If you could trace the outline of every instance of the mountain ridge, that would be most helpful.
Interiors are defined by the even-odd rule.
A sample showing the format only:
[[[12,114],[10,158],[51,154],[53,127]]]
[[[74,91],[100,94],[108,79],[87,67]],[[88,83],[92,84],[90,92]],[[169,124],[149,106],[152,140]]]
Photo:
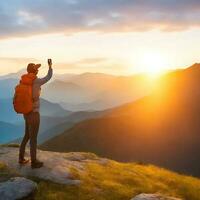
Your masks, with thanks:
[[[41,149],[46,150],[59,151],[63,152],[70,151],[84,151],[96,153],[101,156],[103,156],[120,161],[131,161],[138,160],[155,164],[161,166],[183,173],[191,174],[195,176],[199,176],[200,161],[199,148],[200,135],[198,133],[200,129],[199,121],[200,105],[199,107],[200,95],[200,81],[198,76],[192,70],[184,70],[173,72],[164,76],[153,93],[135,102],[124,105],[112,110],[104,117],[96,119],[87,120],[77,124],[73,127],[62,134],[52,139],[41,145]],[[196,164],[194,166],[194,159]]]

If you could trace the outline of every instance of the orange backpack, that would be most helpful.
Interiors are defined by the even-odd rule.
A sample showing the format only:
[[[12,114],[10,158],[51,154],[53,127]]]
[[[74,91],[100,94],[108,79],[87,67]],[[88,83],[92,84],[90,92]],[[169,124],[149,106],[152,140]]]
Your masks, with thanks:
[[[19,84],[16,86],[13,101],[14,110],[19,114],[27,114],[33,111],[33,94],[32,90],[33,82],[36,78],[36,75],[34,74],[25,74],[27,75],[23,75]]]

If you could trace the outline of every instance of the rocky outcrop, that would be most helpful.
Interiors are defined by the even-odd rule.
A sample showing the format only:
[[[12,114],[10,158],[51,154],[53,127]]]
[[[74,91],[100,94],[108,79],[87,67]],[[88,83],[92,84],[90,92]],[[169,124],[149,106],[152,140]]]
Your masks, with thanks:
[[[58,183],[63,184],[76,185],[80,183],[80,180],[77,180],[74,176],[74,170],[75,170],[79,173],[85,172],[84,171],[87,162],[96,162],[102,164],[106,164],[107,160],[108,159],[99,158],[96,156],[92,154],[86,153],[78,153],[80,152],[75,153],[71,152],[72,153],[58,153],[54,152],[40,151],[38,149],[38,159],[44,162],[44,167],[43,167],[39,169],[33,169],[30,167],[30,163],[21,167],[18,163],[18,148],[6,147],[0,147],[0,162],[2,161],[4,163],[10,168],[13,169],[19,174],[25,177],[36,177],[41,179],[48,180]]]
[[[0,199],[3,200],[12,200],[21,199],[29,196],[35,192],[37,188],[37,184],[34,182],[28,179],[21,177],[16,177],[14,178],[13,178],[8,181],[0,183]]]
[[[165,196],[161,194],[142,194],[138,195],[135,197],[130,200],[182,200],[182,199],[170,197]]]

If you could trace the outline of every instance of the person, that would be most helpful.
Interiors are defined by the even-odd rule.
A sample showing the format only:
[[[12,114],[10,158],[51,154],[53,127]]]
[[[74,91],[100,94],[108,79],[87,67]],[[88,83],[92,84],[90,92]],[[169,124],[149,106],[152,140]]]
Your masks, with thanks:
[[[26,145],[29,140],[30,140],[30,146],[31,166],[33,168],[40,168],[43,166],[43,162],[39,161],[37,158],[37,137],[40,125],[40,98],[41,86],[48,82],[52,77],[53,74],[52,63],[51,59],[48,59],[48,64],[49,68],[48,73],[44,78],[38,78],[37,76],[39,69],[41,66],[41,64],[28,63],[27,70],[28,73],[22,76],[21,79],[20,83],[25,84],[32,84],[33,110],[27,114],[24,114],[25,126],[25,134],[21,143],[19,151],[19,163],[21,164],[25,164],[29,162],[29,159],[25,159],[24,157]]]

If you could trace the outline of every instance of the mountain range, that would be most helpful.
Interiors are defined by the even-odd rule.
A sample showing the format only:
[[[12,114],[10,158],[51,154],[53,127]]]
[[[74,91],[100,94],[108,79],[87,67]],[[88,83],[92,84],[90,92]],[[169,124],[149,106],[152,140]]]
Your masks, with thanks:
[[[106,110],[104,111],[86,112],[87,111],[76,112],[72,113],[65,117],[48,117],[42,116],[41,119],[41,124],[39,133],[38,138],[38,144],[41,144],[58,135],[59,135],[68,129],[72,127],[77,123],[84,120],[93,118],[98,118],[102,116],[103,116],[109,112],[111,112],[111,110]],[[18,138],[14,140],[10,140],[9,143],[20,143],[22,139],[21,136],[23,135],[23,131]],[[22,128],[24,126],[24,122],[22,122],[21,125]]]
[[[199,79],[200,73],[200,64],[197,63],[187,69],[175,71],[162,76],[155,84],[151,85],[151,92],[140,88],[148,88],[145,84],[141,87],[138,87],[138,94],[141,90],[141,97],[133,101],[114,108],[95,112],[90,111],[72,112],[64,109],[57,103],[52,103],[42,99],[42,120],[40,142],[44,142],[40,147],[45,150],[66,152],[67,151],[87,151],[96,153],[101,156],[105,156],[120,161],[137,161],[156,164],[183,173],[191,174],[196,176],[200,176],[199,169],[200,165],[199,154],[199,133],[200,127],[199,123],[200,109],[199,103],[200,97]],[[145,82],[143,78],[119,77],[117,86],[108,88],[118,91],[122,90],[131,97],[136,89],[136,83]],[[66,80],[60,80],[57,82],[65,87],[69,85],[80,89],[89,87],[89,83],[83,78],[80,82],[75,79],[81,75],[73,75]],[[0,121],[4,122],[5,128],[12,121],[14,126],[19,124],[22,128],[22,121],[15,121],[16,117],[11,115],[11,110],[4,110],[0,116]],[[110,90],[102,91],[101,100],[107,99],[106,93]],[[109,79],[116,83],[116,77],[108,76],[105,80]],[[91,81],[91,92],[95,87],[95,83]],[[7,100],[3,98],[2,104],[6,105]],[[106,88],[106,80],[102,85]],[[55,82],[51,82],[45,89],[50,88],[49,85]],[[102,88],[99,82],[97,88]],[[84,74],[82,76],[89,76],[90,74]],[[126,89],[129,85],[131,89]],[[12,104],[10,98],[10,104],[7,108]],[[3,105],[3,110],[7,107]],[[73,83],[72,79],[77,81]],[[82,86],[79,85],[82,80]],[[116,100],[118,96],[114,96]],[[7,119],[5,113],[8,114]],[[9,134],[13,134],[12,130]],[[66,78],[63,75],[62,79]],[[146,81],[147,86],[149,81]]]
[[[137,101],[120,106],[112,110],[104,116],[97,119],[90,119],[77,124],[62,134],[53,138],[41,145],[41,149],[61,152],[76,151],[80,151],[93,152],[99,155],[114,159],[120,161],[137,161],[154,164],[172,169],[179,172],[200,176],[200,125],[199,121],[200,117],[200,78],[200,64],[197,63],[187,69],[175,71],[161,77],[157,82],[157,86],[151,94]]]
[[[20,123],[22,120],[23,122],[22,115],[17,115],[13,108],[13,102],[11,98],[7,99],[0,99],[1,110],[0,115],[0,121],[2,121],[10,123]],[[64,110],[59,104],[52,103],[46,100],[42,99],[41,100],[41,114],[42,116],[46,116],[61,117],[67,116],[72,113],[69,111]]]
[[[55,80],[46,86],[43,93],[43,98],[60,104],[64,108],[68,110],[74,111],[103,110],[107,109],[132,101],[136,100],[150,93],[154,87],[153,83],[149,80],[144,75],[124,76],[116,76],[98,73],[83,73],[85,74],[75,75],[70,78],[59,80]]]
[[[7,99],[0,99],[1,110],[0,115],[0,120],[1,124],[0,129],[1,134],[0,139],[0,143],[10,142],[23,136],[24,132],[24,120],[22,115],[21,114],[19,115],[14,111],[11,98]],[[40,133],[42,133],[55,126],[65,121],[66,117],[72,113],[69,111],[64,110],[59,104],[52,103],[43,99],[41,99],[41,122]],[[5,135],[7,136],[2,136]]]
[[[117,76],[99,73],[85,73],[83,74],[67,74],[59,75],[55,74],[51,82],[44,86],[42,92],[42,98],[52,102],[60,104],[64,109],[72,111],[87,111],[102,110],[114,107],[131,101],[136,100],[148,94],[152,91],[153,86],[152,82],[148,80],[146,76],[142,75],[124,76]],[[14,89],[18,82],[20,77],[26,71],[23,69],[18,72],[6,75],[0,77],[0,90],[5,92],[0,98],[8,99],[13,97]]]
[[[133,77],[120,76],[116,76],[98,73],[85,73],[78,75],[73,74],[55,75],[53,81],[44,86],[42,91],[41,110],[41,126],[40,130],[41,140],[43,142],[58,134],[59,134],[76,123],[86,119],[102,116],[105,109],[111,108],[128,101],[139,98],[149,92],[150,88],[144,90],[140,88],[140,86],[145,88],[144,83],[144,77],[138,75]],[[23,118],[22,115],[18,115],[13,111],[12,99],[14,92],[14,87],[18,84],[20,76],[25,73],[25,69],[18,72],[6,75],[0,77],[0,90],[5,92],[0,97],[1,112],[0,115],[0,121],[10,124],[20,126],[20,132],[16,131],[17,135],[21,137],[23,133],[21,131],[24,126]],[[7,142],[12,141],[14,137],[11,137]],[[54,130],[54,132],[50,130]],[[9,139],[8,135],[7,139]]]
[[[59,103],[64,102],[68,102],[76,104],[78,104],[82,102],[89,101],[90,99],[89,95],[89,91],[85,90],[84,88],[80,86],[75,83],[70,82],[66,82],[58,80],[56,80],[46,85],[48,86],[44,87],[44,91],[42,93],[43,98],[46,99],[51,100],[49,101]]]

